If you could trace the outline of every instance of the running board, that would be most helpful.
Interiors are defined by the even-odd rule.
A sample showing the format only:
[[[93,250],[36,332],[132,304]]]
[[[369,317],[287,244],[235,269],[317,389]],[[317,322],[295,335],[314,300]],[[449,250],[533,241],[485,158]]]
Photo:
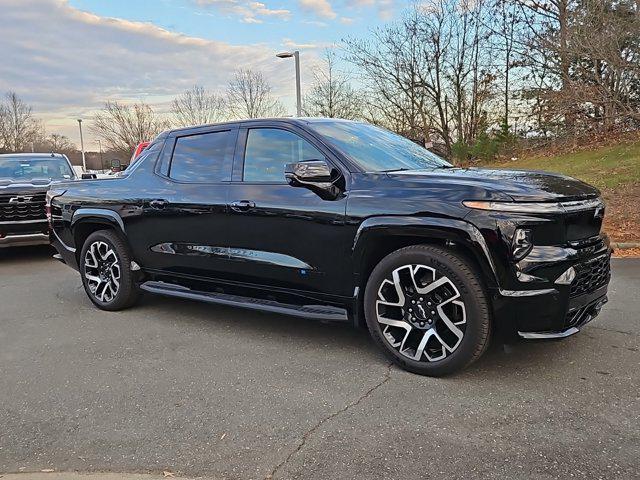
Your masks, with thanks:
[[[293,305],[281,303],[274,301],[258,299],[228,294],[197,291],[183,286],[157,281],[148,281],[141,284],[140,288],[145,291],[156,294],[194,300],[255,310],[282,314],[306,318],[336,321],[348,321],[347,310],[342,308],[322,305]]]

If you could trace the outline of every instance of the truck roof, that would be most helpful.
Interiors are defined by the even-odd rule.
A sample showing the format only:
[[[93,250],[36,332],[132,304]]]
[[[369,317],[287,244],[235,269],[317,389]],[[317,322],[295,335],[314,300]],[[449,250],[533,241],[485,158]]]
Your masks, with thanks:
[[[254,123],[273,122],[298,125],[330,121],[333,122],[352,122],[354,121],[335,118],[313,117],[280,117],[278,118],[262,118],[238,120],[199,125],[177,128],[168,130],[167,132],[179,132],[201,127],[232,125],[237,125],[241,124],[246,125],[250,125]]]
[[[10,153],[0,154],[0,157],[13,157],[34,158],[66,158],[64,154],[55,153],[49,152],[51,153]]]

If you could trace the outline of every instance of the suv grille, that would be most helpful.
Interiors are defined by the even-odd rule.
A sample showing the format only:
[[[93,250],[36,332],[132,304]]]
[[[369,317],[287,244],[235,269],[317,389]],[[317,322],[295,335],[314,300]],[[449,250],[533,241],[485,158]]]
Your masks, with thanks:
[[[46,220],[45,201],[45,193],[38,193],[34,194],[4,194],[0,195],[0,221],[11,222],[11,221],[42,220]]]
[[[575,266],[576,272],[576,277],[571,285],[570,296],[573,297],[592,292],[602,287],[607,284],[610,278],[610,260],[609,255],[604,255]]]

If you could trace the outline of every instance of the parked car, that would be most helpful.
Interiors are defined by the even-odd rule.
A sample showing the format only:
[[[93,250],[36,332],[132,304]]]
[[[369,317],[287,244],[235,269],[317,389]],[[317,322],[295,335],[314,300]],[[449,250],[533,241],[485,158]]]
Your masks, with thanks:
[[[529,339],[567,337],[596,316],[607,299],[610,251],[608,237],[600,231],[605,207],[597,189],[566,176],[537,172],[457,168],[409,140],[369,124],[331,119],[282,119],[245,121],[174,130],[159,135],[142,153],[139,160],[119,178],[64,184],[49,193],[53,227],[51,238],[62,261],[79,270],[86,293],[98,309],[119,310],[132,306],[141,291],[304,317],[364,324],[389,358],[408,371],[441,376],[465,367],[483,355],[495,327]]]
[[[77,179],[76,175],[66,155],[51,153],[23,153],[19,154],[0,154],[0,247],[19,245],[26,245],[49,244],[47,219],[45,209],[45,194],[49,187],[57,181]]]

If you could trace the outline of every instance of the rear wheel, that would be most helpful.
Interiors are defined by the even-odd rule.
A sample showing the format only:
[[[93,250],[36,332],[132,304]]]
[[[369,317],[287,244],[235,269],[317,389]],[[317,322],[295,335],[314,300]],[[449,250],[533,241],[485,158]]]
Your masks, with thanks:
[[[110,230],[102,230],[93,233],[87,238],[83,246],[80,258],[80,271],[84,288],[91,301],[101,309],[113,311],[126,308],[134,304],[137,299],[139,292],[138,288],[135,284],[130,266],[131,262],[129,251],[127,246],[121,238],[114,232]]]
[[[425,375],[438,376],[448,374],[466,367],[479,358],[486,349],[489,341],[490,319],[487,299],[478,276],[472,267],[463,258],[448,250],[439,247],[419,245],[403,248],[392,253],[380,261],[371,274],[366,287],[364,303],[366,321],[372,337],[390,359],[406,370]]]

